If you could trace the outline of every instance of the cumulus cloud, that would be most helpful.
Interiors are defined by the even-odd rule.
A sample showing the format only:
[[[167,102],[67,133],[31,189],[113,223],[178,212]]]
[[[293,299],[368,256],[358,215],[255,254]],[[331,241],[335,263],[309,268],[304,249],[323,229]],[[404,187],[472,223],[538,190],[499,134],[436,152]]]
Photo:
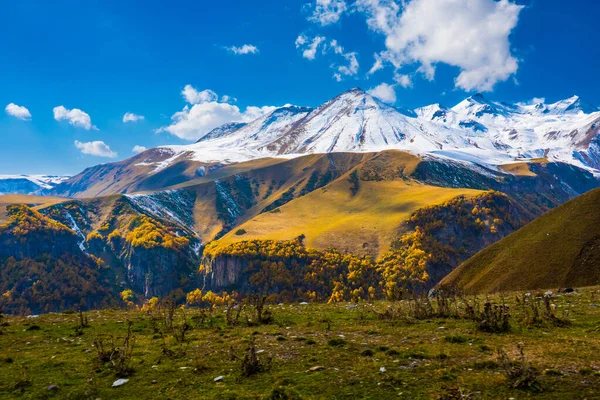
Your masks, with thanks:
[[[145,117],[143,115],[139,115],[129,112],[128,112],[124,114],[123,119],[123,123],[134,122],[141,121],[139,120],[144,120]]]
[[[132,148],[132,152],[136,154],[146,151],[148,149],[144,146],[138,145],[136,145]]]
[[[157,130],[159,132],[166,132],[185,140],[198,140],[213,129],[229,122],[250,122],[275,110],[278,107],[270,106],[257,107],[255,106],[248,106],[243,112],[238,106],[218,101],[219,97],[214,91],[208,89],[200,92],[190,85],[186,85],[186,87],[182,93],[190,105],[186,105],[182,110],[175,113],[171,116],[172,123],[168,126],[162,127]],[[201,96],[200,93],[209,93],[211,96]],[[188,95],[184,94],[185,91]]]
[[[76,127],[80,127],[90,131],[92,129],[97,130],[97,128],[92,124],[90,116],[85,112],[81,110],[76,108],[69,110],[62,106],[54,107],[53,112],[55,121],[59,121],[66,120],[72,125]]]
[[[369,28],[384,35],[387,50],[381,53],[370,72],[374,72],[381,68],[384,62],[390,63],[397,69],[409,64],[419,64],[419,71],[429,79],[435,78],[435,64],[443,63],[460,68],[460,73],[455,80],[455,87],[469,91],[474,90],[487,91],[492,90],[496,83],[506,80],[518,70],[518,61],[511,53],[509,35],[517,25],[520,12],[523,7],[507,0],[413,0],[402,2],[402,7],[393,0],[356,0],[357,10],[366,13]]]
[[[311,39],[302,33],[296,40],[295,44],[297,49],[302,50],[302,56],[309,60],[314,60],[319,50],[321,50],[321,54],[333,54],[344,60],[343,63],[335,63],[331,64],[331,68],[335,71],[333,76],[338,82],[342,80],[344,76],[352,76],[357,74],[359,69],[359,64],[356,52],[345,52],[344,48],[335,39],[328,41],[325,37],[317,36]]]
[[[368,91],[368,93],[382,101],[386,103],[392,104],[396,102],[396,94],[394,86],[385,83],[381,83],[381,84],[372,89]]]
[[[9,115],[22,120],[28,120],[32,117],[29,111],[26,107],[17,105],[13,103],[9,103],[5,108],[6,113]]]
[[[74,143],[77,148],[81,150],[82,153],[100,157],[104,157],[113,158],[117,157],[117,153],[113,152],[108,145],[107,145],[102,141],[81,142],[76,140],[75,139]]]
[[[242,55],[255,54],[259,53],[259,49],[256,46],[248,44],[245,44],[239,47],[235,46],[227,47],[227,51],[228,50],[232,53],[238,55]]]
[[[188,103],[193,104],[199,104],[207,102],[214,102],[218,100],[218,95],[213,91],[209,89],[204,90],[200,91],[196,90],[195,88],[188,84],[184,88],[181,93],[184,98]]]
[[[319,24],[322,26],[333,24],[338,22],[341,16],[348,8],[347,3],[343,0],[316,0],[315,8],[311,16],[308,17],[308,20]]]

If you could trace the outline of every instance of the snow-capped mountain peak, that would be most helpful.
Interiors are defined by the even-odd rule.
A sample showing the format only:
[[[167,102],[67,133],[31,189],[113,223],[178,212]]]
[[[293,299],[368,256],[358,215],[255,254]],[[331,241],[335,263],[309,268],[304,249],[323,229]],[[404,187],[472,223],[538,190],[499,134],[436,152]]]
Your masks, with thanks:
[[[594,106],[580,98],[580,97],[576,95],[571,97],[557,102],[553,104],[547,105],[547,112],[558,115],[567,114],[590,114],[598,111],[598,107]]]
[[[290,157],[314,153],[347,152],[372,152],[390,149],[397,149],[472,162],[492,168],[499,164],[513,162],[517,159],[546,157],[550,160],[562,161],[600,172],[600,111],[575,96],[552,104],[511,104],[493,101],[482,94],[472,95],[451,108],[436,103],[409,112],[386,104],[359,88],[353,88],[314,108],[287,105],[249,123],[231,123],[218,128],[197,143],[184,146],[164,146],[158,149],[162,155],[155,161],[148,152],[148,160],[139,164],[155,164],[157,171],[179,160],[186,159],[207,163],[235,162],[267,157]],[[138,159],[146,157],[143,152]]]

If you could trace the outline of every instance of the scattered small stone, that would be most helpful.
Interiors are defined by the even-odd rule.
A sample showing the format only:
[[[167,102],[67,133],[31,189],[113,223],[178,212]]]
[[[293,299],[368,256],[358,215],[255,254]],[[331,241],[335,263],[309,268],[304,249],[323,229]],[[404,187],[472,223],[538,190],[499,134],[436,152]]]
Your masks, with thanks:
[[[300,305],[308,305],[308,303],[306,302],[301,302]]]
[[[358,305],[354,304],[350,304],[352,305],[348,305],[347,308],[350,309],[354,309],[358,307]]]
[[[58,386],[56,385],[51,385],[47,387],[47,391],[51,391],[58,390]]]
[[[112,387],[118,387],[122,385],[123,385],[129,381],[129,379],[119,379],[114,382],[113,381]]]
[[[309,372],[315,372],[319,371],[324,370],[324,367],[322,366],[314,366],[309,369]]]
[[[151,384],[152,383],[153,384],[157,384],[157,380],[152,380]]]
[[[187,367],[183,366],[185,367],[180,367],[180,370],[185,370],[189,368],[190,367]]]
[[[214,382],[221,382],[224,378],[224,376],[219,376],[215,378],[214,377]]]
[[[386,372],[386,368],[384,367],[380,367],[380,370],[378,370],[382,373],[385,373]]]
[[[259,354],[264,352],[265,350],[264,349],[260,349],[259,351],[258,349],[256,353]]]

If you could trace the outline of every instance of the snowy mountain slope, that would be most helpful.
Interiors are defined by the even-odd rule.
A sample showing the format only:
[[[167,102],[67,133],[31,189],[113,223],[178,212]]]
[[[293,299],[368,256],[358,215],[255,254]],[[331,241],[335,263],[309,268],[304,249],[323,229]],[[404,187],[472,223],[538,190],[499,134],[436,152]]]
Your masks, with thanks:
[[[392,149],[408,151],[418,155],[461,162],[467,169],[483,168],[500,172],[504,171],[503,166],[529,160],[566,163],[589,171],[600,177],[600,111],[576,96],[551,104],[510,104],[492,101],[480,94],[469,97],[453,107],[436,104],[409,111],[392,107],[376,99],[360,89],[352,89],[316,108],[284,106],[250,123],[230,123],[215,129],[199,141],[190,145],[163,146],[151,149],[125,160],[89,168],[56,188],[52,193],[63,196],[90,196],[162,189],[176,185],[201,177],[224,166],[252,160],[275,158],[292,158],[308,154],[350,152],[366,153]]]
[[[600,170],[600,145],[596,139],[600,130],[600,111],[576,96],[553,104],[510,104],[491,101],[479,94],[470,97],[451,108],[436,104],[405,112],[385,104],[359,89],[353,89],[340,95],[315,109],[291,106],[281,108],[249,124],[229,124],[216,129],[200,141],[190,145],[160,147],[172,156],[154,165],[157,170],[180,160],[193,160],[199,162],[235,162],[266,157],[291,157],[304,154],[338,152],[370,152],[391,149],[407,150],[419,154],[437,154],[477,163],[487,167],[523,159],[546,157],[552,161],[562,161],[593,170]]]
[[[57,185],[69,179],[69,177],[63,176],[41,175],[0,175],[0,195],[5,194],[40,194],[42,191],[52,189]]]

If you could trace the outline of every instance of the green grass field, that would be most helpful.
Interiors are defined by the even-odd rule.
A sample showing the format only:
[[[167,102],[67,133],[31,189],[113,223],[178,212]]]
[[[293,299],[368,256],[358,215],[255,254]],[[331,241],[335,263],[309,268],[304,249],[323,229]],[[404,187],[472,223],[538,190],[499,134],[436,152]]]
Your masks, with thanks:
[[[524,399],[592,399],[600,397],[600,289],[587,288],[578,293],[561,295],[551,300],[556,316],[569,322],[568,326],[546,323],[534,325],[525,322],[527,311],[516,304],[516,293],[506,295],[505,300],[510,309],[510,331],[503,333],[486,333],[479,330],[475,322],[463,318],[433,317],[414,319],[408,311],[411,302],[362,304],[291,304],[269,305],[275,321],[266,325],[247,324],[246,317],[253,319],[251,307],[246,308],[237,326],[227,326],[223,309],[218,309],[203,321],[198,309],[185,309],[185,319],[190,327],[182,341],[171,334],[160,311],[153,312],[110,310],[88,312],[89,327],[76,330],[80,316],[74,313],[50,314],[33,318],[5,316],[0,337],[0,398],[5,399],[292,399],[457,399],[461,398]],[[135,345],[126,366],[132,369],[128,382],[119,387],[110,387],[119,378],[111,363],[100,363],[93,342],[101,338],[106,345],[111,334],[118,348],[126,335],[128,321],[132,322],[131,331]],[[511,359],[517,358],[518,343],[523,344],[526,358],[537,378],[536,385],[518,390],[506,375],[497,351],[502,348]],[[242,375],[241,362],[252,338],[264,371],[248,376]],[[184,324],[184,312],[178,309],[174,318],[175,331]],[[393,319],[382,318],[380,314],[395,309],[400,310]],[[496,295],[490,300],[498,304],[502,299]],[[459,300],[456,306],[459,310],[464,304]]]

